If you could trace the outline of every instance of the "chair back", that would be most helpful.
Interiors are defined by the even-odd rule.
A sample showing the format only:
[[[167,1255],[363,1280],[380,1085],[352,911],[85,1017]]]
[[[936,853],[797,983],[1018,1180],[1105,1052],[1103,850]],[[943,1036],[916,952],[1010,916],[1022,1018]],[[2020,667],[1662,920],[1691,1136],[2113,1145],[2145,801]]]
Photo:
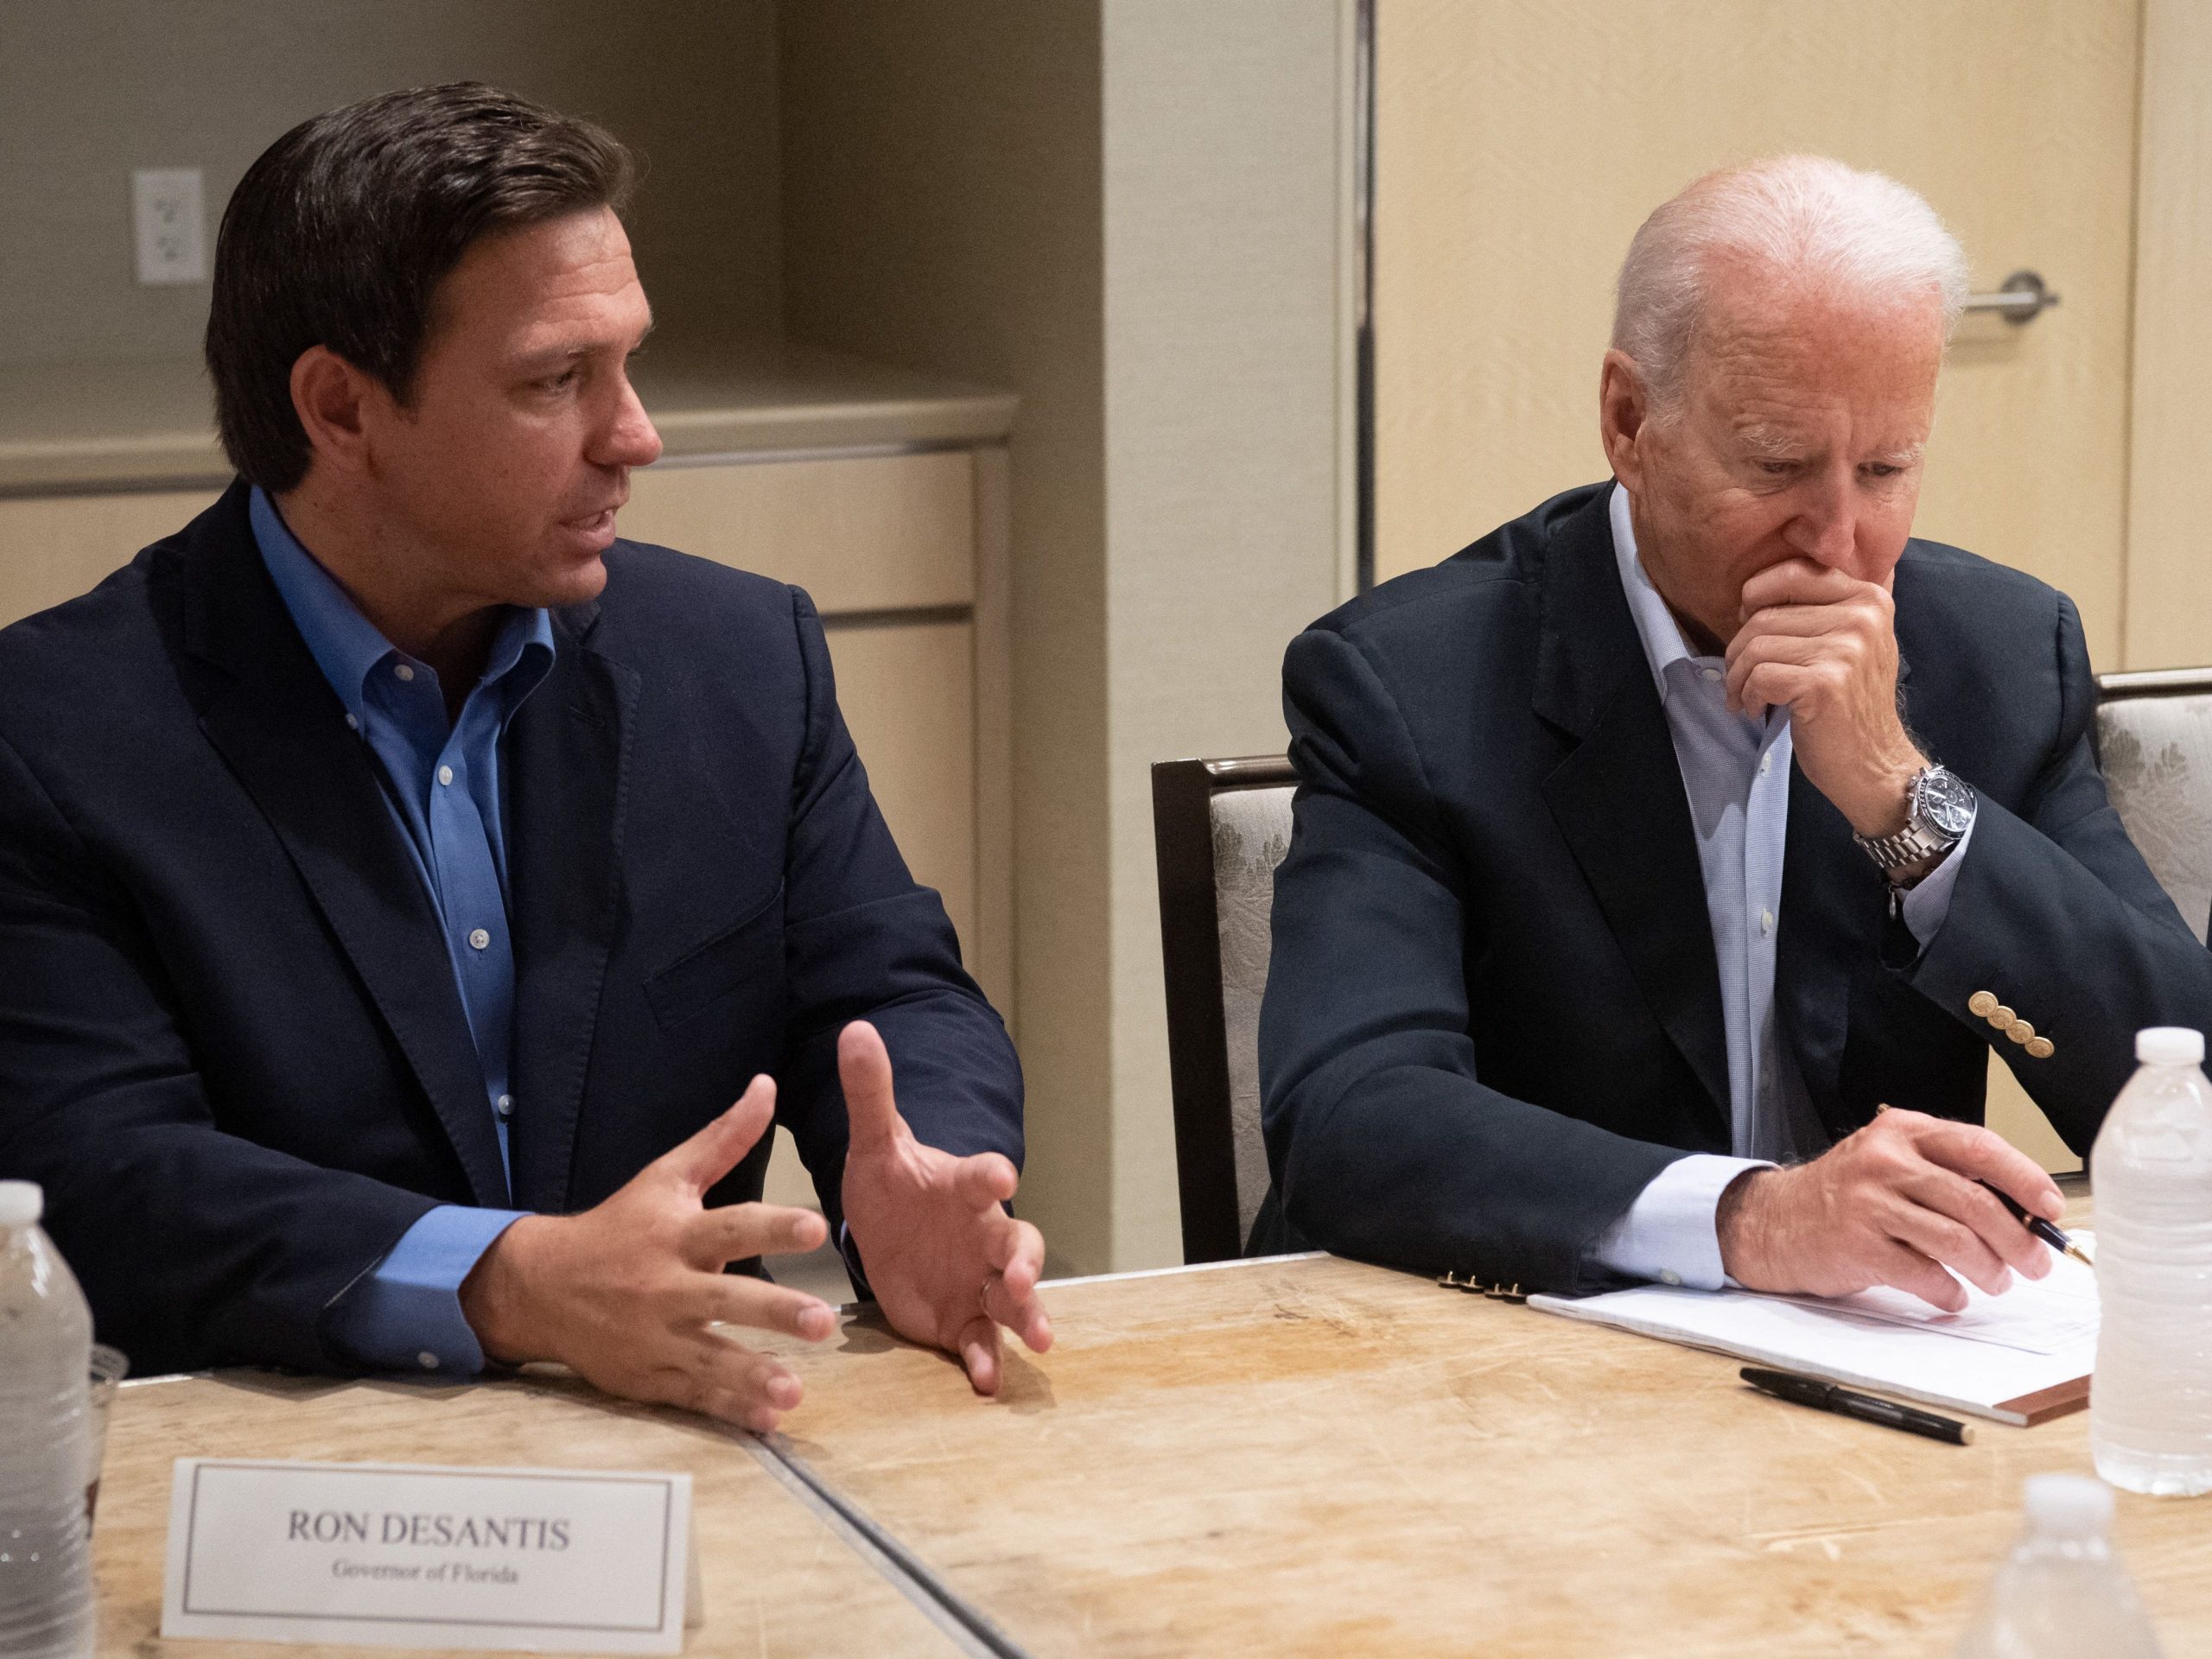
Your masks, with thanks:
[[[2108,674],[2100,677],[2095,743],[2109,795],[2131,839],[2200,941],[2212,916],[2212,669],[2191,669]]]
[[[1172,1086],[1185,1260],[1191,1264],[1240,1256],[1270,1181],[1261,1131],[1257,1026],[1271,950],[1270,920],[1274,870],[1288,849],[1295,775],[1284,756],[1163,761],[1152,768]]]

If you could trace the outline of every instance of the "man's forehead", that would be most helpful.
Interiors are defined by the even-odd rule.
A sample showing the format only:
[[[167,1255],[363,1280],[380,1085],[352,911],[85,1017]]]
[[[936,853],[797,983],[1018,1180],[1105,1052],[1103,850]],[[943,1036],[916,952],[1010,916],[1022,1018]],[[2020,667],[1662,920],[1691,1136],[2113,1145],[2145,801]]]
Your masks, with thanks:
[[[1814,307],[1780,308],[1764,315],[1718,316],[1694,345],[1688,370],[1695,399],[1739,448],[1753,454],[1802,452],[1811,441],[1832,442],[1840,426],[1849,428],[1853,446],[1868,450],[1913,451],[1924,440],[1931,422],[1936,378],[1942,359],[1941,314],[1911,308],[1865,308]]]
[[[462,321],[486,343],[505,353],[538,354],[571,339],[602,343],[650,329],[652,314],[635,270],[626,238],[612,213],[603,210],[494,233],[471,247],[440,288],[439,308],[447,321]]]

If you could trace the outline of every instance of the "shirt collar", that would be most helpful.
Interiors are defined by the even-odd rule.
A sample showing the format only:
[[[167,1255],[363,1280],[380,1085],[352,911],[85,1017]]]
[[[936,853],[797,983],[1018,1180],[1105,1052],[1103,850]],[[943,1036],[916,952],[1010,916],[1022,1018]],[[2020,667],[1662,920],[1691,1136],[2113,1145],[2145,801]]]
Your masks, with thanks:
[[[359,723],[366,718],[365,688],[369,675],[391,657],[406,658],[362,613],[342,588],[291,533],[270,498],[257,486],[251,490],[249,510],[252,530],[266,569],[316,663],[348,712]],[[529,658],[529,665],[510,687],[508,712],[541,680],[550,666],[556,643],[547,610],[509,607],[490,651],[480,684],[500,683]]]
[[[1662,706],[1668,699],[1669,685],[1666,671],[1675,662],[1695,661],[1674,617],[1640,562],[1626,489],[1617,483],[1609,501],[1609,515],[1618,566],[1626,600]]]

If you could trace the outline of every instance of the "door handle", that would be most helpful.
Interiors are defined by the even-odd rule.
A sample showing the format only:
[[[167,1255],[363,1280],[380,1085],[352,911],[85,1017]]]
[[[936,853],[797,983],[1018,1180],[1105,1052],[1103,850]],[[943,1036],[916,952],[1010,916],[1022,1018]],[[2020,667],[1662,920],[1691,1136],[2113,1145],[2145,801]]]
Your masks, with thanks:
[[[1964,302],[1965,311],[1998,314],[2012,325],[2021,326],[2031,321],[2045,309],[2060,303],[2060,295],[2048,289],[2040,274],[2031,270],[2022,270],[2009,276],[1996,291],[1970,294]]]

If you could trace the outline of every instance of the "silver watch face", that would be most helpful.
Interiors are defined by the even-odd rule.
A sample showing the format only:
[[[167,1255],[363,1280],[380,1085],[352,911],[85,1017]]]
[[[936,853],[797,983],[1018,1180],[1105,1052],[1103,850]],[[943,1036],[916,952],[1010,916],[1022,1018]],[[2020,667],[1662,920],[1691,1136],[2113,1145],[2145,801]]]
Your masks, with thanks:
[[[1974,818],[1975,798],[1973,790],[1942,766],[1931,766],[1916,781],[1914,803],[1916,816],[1923,817],[1942,836],[1953,842],[1962,836]]]

